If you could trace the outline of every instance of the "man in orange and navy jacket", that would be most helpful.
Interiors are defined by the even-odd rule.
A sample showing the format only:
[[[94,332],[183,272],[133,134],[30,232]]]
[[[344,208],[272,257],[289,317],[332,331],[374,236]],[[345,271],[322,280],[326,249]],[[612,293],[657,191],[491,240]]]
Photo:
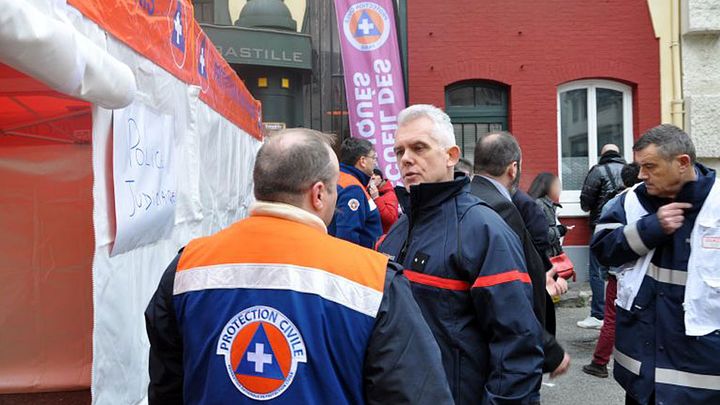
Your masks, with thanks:
[[[433,405],[453,403],[444,375],[439,349],[412,296],[411,287],[399,268],[383,255],[327,235],[326,228],[335,210],[338,162],[324,135],[307,129],[292,129],[268,138],[259,151],[253,172],[256,200],[249,217],[212,236],[191,241],[167,268],[145,314],[150,345],[148,398],[150,404],[248,404],[263,401],[285,404],[418,404]]]
[[[331,235],[371,249],[383,232],[379,210],[367,190],[377,159],[377,154],[373,149],[372,144],[365,139],[347,138],[342,142],[340,154],[340,175],[337,186],[338,196],[336,212],[332,222],[327,229]]]

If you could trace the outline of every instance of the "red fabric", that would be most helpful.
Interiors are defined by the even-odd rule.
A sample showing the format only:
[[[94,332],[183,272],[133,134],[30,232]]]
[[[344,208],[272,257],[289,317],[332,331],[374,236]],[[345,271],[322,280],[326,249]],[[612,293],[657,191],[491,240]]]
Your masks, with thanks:
[[[609,363],[610,357],[614,347],[616,320],[616,313],[615,300],[617,296],[617,278],[611,275],[608,279],[606,290],[606,303],[604,311],[604,319],[599,338],[593,357],[593,362],[601,365],[605,365]]]
[[[388,180],[382,186],[378,188],[379,196],[374,201],[378,208],[381,218],[383,233],[387,234],[392,225],[398,220],[398,200],[392,185]]]
[[[571,278],[575,281],[576,277],[574,270],[574,266],[572,262],[569,258],[564,252],[559,255],[550,258],[550,261],[553,265],[558,276],[563,278],[567,280]]]
[[[57,144],[56,140],[65,143],[79,142],[84,143],[89,142],[92,125],[90,107],[89,103],[59,93],[49,88],[42,83],[0,62],[0,147],[9,146]]]
[[[478,277],[473,285],[473,288],[484,287],[488,287],[500,284],[507,283],[514,281],[520,281],[526,283],[531,283],[528,273],[524,273],[517,270],[513,270],[498,274],[486,276],[482,276]]]
[[[424,285],[448,290],[461,291],[466,291],[470,289],[469,283],[459,280],[443,278],[425,274],[409,270],[404,270],[403,273],[411,282]]]

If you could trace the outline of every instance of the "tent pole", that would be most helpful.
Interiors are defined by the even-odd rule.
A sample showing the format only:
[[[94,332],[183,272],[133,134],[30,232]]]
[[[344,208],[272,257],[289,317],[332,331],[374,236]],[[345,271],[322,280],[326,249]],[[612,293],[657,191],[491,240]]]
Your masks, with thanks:
[[[32,114],[38,117],[41,115],[37,113],[37,112],[15,97],[12,96],[8,98]],[[64,134],[64,135],[69,136],[70,134],[62,128],[60,128],[56,126],[51,122],[47,122],[48,125],[57,131]]]
[[[0,128],[0,130],[11,131],[25,128],[52,122],[84,115],[90,114],[92,112],[88,109],[89,110],[78,111],[51,118],[48,118],[18,125],[4,129]]]
[[[28,138],[56,142],[67,144],[76,144],[76,142],[64,139],[55,138],[44,136],[13,131],[6,131],[0,130],[0,135],[7,135]]]

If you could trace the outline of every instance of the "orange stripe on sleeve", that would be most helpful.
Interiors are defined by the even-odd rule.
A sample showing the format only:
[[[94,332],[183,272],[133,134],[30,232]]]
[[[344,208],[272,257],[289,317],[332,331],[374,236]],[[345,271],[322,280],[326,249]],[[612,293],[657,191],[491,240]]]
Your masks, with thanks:
[[[473,288],[488,287],[500,284],[507,283],[515,281],[519,281],[530,284],[531,283],[529,275],[526,273],[521,272],[517,270],[513,270],[498,274],[486,276],[481,276],[477,278],[473,285]]]
[[[425,274],[409,270],[404,270],[403,273],[410,281],[414,283],[448,290],[459,291],[468,291],[470,287],[469,283],[459,280],[444,278]]]

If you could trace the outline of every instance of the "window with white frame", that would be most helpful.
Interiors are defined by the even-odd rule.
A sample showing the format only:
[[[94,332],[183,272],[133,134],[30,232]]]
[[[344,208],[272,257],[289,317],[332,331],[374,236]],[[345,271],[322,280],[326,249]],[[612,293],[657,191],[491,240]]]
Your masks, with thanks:
[[[629,162],[632,158],[632,88],[622,83],[604,80],[583,80],[565,84],[558,87],[558,137],[559,175],[562,183],[563,191],[561,195],[561,203],[565,207],[560,214],[570,216],[583,214],[579,206],[579,198],[584,180],[590,168],[598,163],[600,152],[603,146],[610,143],[615,144],[620,148],[621,153]]]

